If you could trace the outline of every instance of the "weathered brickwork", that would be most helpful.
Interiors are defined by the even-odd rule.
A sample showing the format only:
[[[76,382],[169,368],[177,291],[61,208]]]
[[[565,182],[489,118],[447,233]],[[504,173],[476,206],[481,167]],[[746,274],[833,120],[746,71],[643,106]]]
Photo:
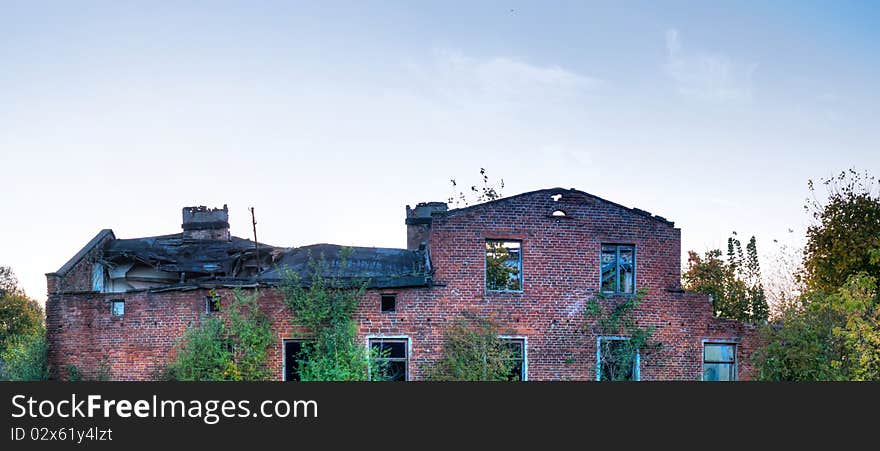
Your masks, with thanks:
[[[46,274],[47,278],[47,294],[57,293],[86,291],[92,289],[92,269],[93,263],[103,257],[103,248],[105,244],[115,238],[111,230],[102,230],[89,244],[86,248],[91,248],[89,251],[77,256],[72,261],[76,264],[67,265],[58,273],[52,273]],[[63,271],[64,275],[58,275]]]
[[[441,355],[443,329],[462,311],[476,312],[496,319],[505,335],[525,337],[528,380],[596,380],[597,336],[583,314],[586,304],[599,293],[601,244],[634,244],[636,251],[636,286],[649,292],[635,315],[640,325],[655,327],[654,338],[662,344],[662,350],[640,359],[640,380],[700,380],[702,373],[702,343],[709,341],[737,343],[737,369],[740,380],[751,378],[750,355],[755,346],[755,330],[736,321],[713,318],[708,297],[680,291],[680,231],[669,222],[573,190],[543,190],[472,207],[434,214],[426,242],[434,272],[433,286],[368,290],[356,314],[362,339],[372,336],[406,337],[410,340],[409,371],[411,380],[422,379],[424,366]],[[207,288],[184,291],[108,293],[88,292],[88,270],[70,271],[52,286],[47,304],[47,325],[50,342],[49,362],[60,378],[65,378],[68,365],[74,365],[87,377],[95,377],[104,369],[113,380],[145,380],[154,376],[173,352],[174,344],[188,326],[197,325],[204,314]],[[523,292],[487,292],[485,288],[485,242],[488,238],[522,241]],[[270,365],[278,380],[283,378],[283,339],[304,338],[304,331],[293,326],[293,318],[276,287],[259,288],[261,305],[272,319],[277,343],[270,351]],[[396,312],[380,313],[380,294],[397,295]],[[125,300],[125,316],[111,317],[110,300]],[[232,297],[231,289],[218,289],[221,296]],[[551,215],[556,209],[566,212],[564,217]],[[599,302],[615,303],[613,297]],[[557,201],[550,195],[562,193]],[[85,276],[86,282],[72,281]]]

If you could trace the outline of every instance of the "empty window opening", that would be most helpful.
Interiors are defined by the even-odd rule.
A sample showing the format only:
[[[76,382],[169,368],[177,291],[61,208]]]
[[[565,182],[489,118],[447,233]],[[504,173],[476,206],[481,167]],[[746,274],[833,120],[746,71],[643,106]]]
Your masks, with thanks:
[[[551,195],[551,199],[552,198],[554,202],[558,202],[562,197],[562,194],[555,194]]]
[[[104,292],[105,290],[106,272],[104,266],[99,263],[95,263],[93,267],[92,274],[92,291],[100,292]]]
[[[214,294],[212,295],[206,296],[205,301],[205,309],[206,313],[215,313],[220,311],[221,305],[221,296],[218,294]]]
[[[408,381],[408,339],[382,339],[370,339],[369,343],[371,351],[374,353],[377,366],[378,364],[377,372],[380,379],[386,381]]]
[[[522,261],[521,242],[517,241],[495,240],[486,240],[486,289],[490,291],[522,291]]]
[[[502,344],[509,352],[508,358],[510,370],[508,377],[508,381],[523,381],[527,380],[527,372],[525,356],[525,339],[521,338],[501,338]]]
[[[305,359],[305,355],[303,351],[304,340],[286,340],[283,342],[284,348],[284,381],[301,381],[301,369]]]
[[[705,343],[703,351],[703,381],[737,381],[736,368],[736,344],[730,343]]]
[[[635,249],[633,245],[602,245],[601,250],[601,288],[604,293],[617,293],[632,294],[634,291],[635,279]]]
[[[639,350],[634,346],[629,338],[621,337],[599,337],[597,345],[597,380],[602,381],[637,381],[640,379],[639,368],[640,363],[639,358]]]
[[[124,300],[111,300],[111,315],[116,317],[120,317],[124,316],[125,310],[125,304]]]
[[[380,307],[380,311],[384,313],[389,313],[396,312],[396,294],[383,294],[381,296]]]
[[[555,210],[554,212],[553,210],[552,216],[557,217],[564,217],[568,215],[562,210]]]

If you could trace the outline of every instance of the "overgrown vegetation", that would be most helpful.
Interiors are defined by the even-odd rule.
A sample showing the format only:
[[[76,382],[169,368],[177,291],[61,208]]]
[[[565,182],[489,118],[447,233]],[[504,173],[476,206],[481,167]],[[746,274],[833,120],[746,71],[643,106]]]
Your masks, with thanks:
[[[803,294],[782,306],[775,322],[763,329],[762,333],[766,346],[756,353],[755,360],[763,380],[805,381],[822,380],[880,380],[880,298],[877,287],[880,276],[880,193],[876,192],[876,181],[873,177],[850,170],[821,182],[827,189],[823,200],[818,199],[813,182],[809,183],[811,197],[805,206],[816,222],[807,229],[807,243],[804,250],[804,272],[799,275],[804,288]]]
[[[163,377],[170,380],[193,381],[250,381],[269,380],[271,375],[267,364],[267,352],[274,340],[269,319],[261,309],[259,303],[259,293],[247,294],[239,289],[235,289],[231,301],[222,303],[222,314],[210,314],[205,316],[199,327],[190,327],[176,347],[174,358],[169,364]]]
[[[465,312],[455,319],[444,331],[444,341],[442,355],[437,361],[425,368],[426,379],[436,381],[498,381],[519,380],[519,359],[523,357],[517,355],[499,335],[500,331],[496,323],[488,318]]]
[[[862,272],[875,279],[880,276],[880,261],[873,257],[880,246],[880,191],[875,177],[851,170],[840,173],[837,177],[821,180],[820,184],[825,187],[825,196],[816,193],[815,185],[811,180],[808,184],[810,195],[804,207],[816,222],[807,228],[807,241],[804,251],[804,276],[807,290],[817,292],[833,292],[843,285],[850,276]]]
[[[0,380],[22,381],[47,379],[46,356],[47,346],[45,338],[44,311],[38,302],[28,297],[20,287],[13,271],[8,267],[0,267]]]
[[[715,316],[730,318],[754,324],[761,323],[769,318],[769,309],[764,291],[755,236],[751,237],[744,252],[740,241],[733,231],[733,236],[728,239],[727,260],[722,259],[722,251],[718,249],[707,251],[703,257],[692,251],[689,252],[688,267],[682,278],[685,289],[692,291],[708,294],[712,297]]]
[[[653,338],[655,327],[638,325],[634,313],[648,293],[645,289],[638,289],[636,295],[608,298],[601,294],[590,300],[585,309],[585,315],[588,320],[587,331],[600,338],[599,360],[596,368],[601,374],[600,381],[619,381],[632,380],[637,377],[635,363],[653,354],[662,349],[662,343]]]
[[[20,336],[8,341],[0,355],[2,362],[2,370],[3,380],[16,381],[31,381],[46,380],[48,376],[46,361],[47,344],[44,330],[34,334]]]
[[[348,265],[348,258],[353,250],[349,248],[343,248],[340,253],[337,268],[333,268],[323,256],[317,259],[310,256],[308,265],[309,275],[306,281],[296,272],[288,270],[282,288],[286,305],[295,313],[294,324],[308,331],[308,339],[304,341],[298,362],[298,372],[302,381],[348,381],[379,380],[383,378],[384,373],[375,353],[367,349],[357,338],[357,323],[353,316],[369,282],[359,278],[341,278]]]

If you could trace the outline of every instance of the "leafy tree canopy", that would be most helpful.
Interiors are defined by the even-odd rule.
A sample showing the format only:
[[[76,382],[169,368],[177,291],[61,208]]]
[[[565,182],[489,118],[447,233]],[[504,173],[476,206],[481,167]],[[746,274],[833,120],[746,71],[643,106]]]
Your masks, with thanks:
[[[45,362],[47,346],[45,339],[44,314],[42,306],[36,301],[29,298],[19,286],[13,270],[9,267],[0,267],[0,380],[26,381],[31,380],[45,380],[48,376]]]
[[[880,195],[875,190],[876,183],[873,177],[850,170],[822,182],[827,192],[827,200],[817,200],[813,182],[808,183],[813,199],[808,201],[806,207],[816,221],[807,231],[807,242],[804,253],[804,272],[800,276],[806,289],[800,299],[784,305],[776,321],[762,330],[766,346],[756,352],[755,359],[762,379],[794,381],[811,380],[880,380],[880,296],[877,289],[880,278]]]
[[[13,271],[8,267],[0,267],[0,351],[10,340],[24,336],[32,336],[41,332],[43,325],[44,312],[38,301],[28,298],[19,287]]]
[[[824,200],[818,200],[814,183],[810,180],[808,184],[811,195],[805,206],[816,222],[807,229],[807,242],[804,252],[805,283],[808,290],[834,292],[845,283],[848,277],[861,271],[874,278],[880,277],[880,262],[871,259],[871,253],[880,247],[880,192],[877,188],[876,178],[853,170],[841,172],[838,176],[819,181],[825,187],[826,195]]]
[[[764,322],[770,314],[763,286],[755,236],[751,237],[744,252],[740,241],[733,231],[733,236],[728,239],[727,259],[722,259],[722,251],[718,249],[707,251],[703,257],[693,251],[689,252],[687,271],[683,275],[683,285],[687,290],[708,294],[712,297],[715,316],[730,318],[752,323]]]

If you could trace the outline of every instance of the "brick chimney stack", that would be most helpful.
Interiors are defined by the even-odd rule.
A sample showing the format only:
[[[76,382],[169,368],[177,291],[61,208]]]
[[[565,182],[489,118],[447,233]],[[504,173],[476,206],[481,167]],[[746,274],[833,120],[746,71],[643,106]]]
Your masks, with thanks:
[[[223,208],[209,208],[205,206],[191,207],[184,207],[182,210],[182,219],[183,237],[187,239],[204,240],[230,240],[231,236],[229,231],[228,214],[228,206],[224,204]]]
[[[405,222],[407,226],[407,249],[412,250],[418,250],[423,242],[427,244],[429,237],[433,214],[446,212],[448,207],[446,203],[442,202],[425,202],[417,204],[415,208],[406,205],[406,217]]]

